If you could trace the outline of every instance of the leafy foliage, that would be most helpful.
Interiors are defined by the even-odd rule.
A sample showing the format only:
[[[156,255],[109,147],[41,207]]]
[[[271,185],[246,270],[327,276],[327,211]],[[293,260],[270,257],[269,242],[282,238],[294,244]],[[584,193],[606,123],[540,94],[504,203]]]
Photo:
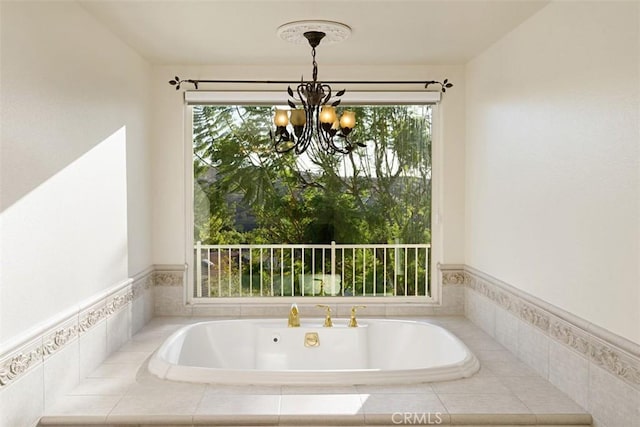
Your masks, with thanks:
[[[358,119],[358,124],[350,136],[353,142],[367,145],[345,156],[333,156],[310,148],[304,155],[297,157],[292,153],[282,155],[275,152],[269,134],[273,113],[271,107],[255,106],[201,106],[194,109],[194,163],[195,237],[204,244],[262,243],[388,243],[397,240],[408,243],[430,243],[431,169],[430,108],[423,106],[369,106],[351,107]]]

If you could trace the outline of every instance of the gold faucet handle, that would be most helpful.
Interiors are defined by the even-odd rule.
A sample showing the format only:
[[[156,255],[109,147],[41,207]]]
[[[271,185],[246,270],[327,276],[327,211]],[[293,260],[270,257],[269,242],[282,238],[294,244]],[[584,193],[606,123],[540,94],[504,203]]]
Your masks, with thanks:
[[[332,327],[333,325],[331,317],[331,308],[329,305],[317,304],[316,306],[320,308],[324,308],[326,311],[325,319],[323,327]]]
[[[366,308],[366,305],[356,305],[351,307],[351,315],[350,320],[348,326],[351,327],[357,327],[358,325],[356,318],[356,313],[357,309],[362,308]]]

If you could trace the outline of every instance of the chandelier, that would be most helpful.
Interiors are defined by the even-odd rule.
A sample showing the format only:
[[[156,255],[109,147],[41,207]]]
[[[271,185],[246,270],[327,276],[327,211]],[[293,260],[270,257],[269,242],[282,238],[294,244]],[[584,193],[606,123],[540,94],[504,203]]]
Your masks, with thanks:
[[[333,95],[330,85],[317,81],[318,67],[316,60],[316,48],[327,34],[321,31],[307,31],[303,33],[311,48],[313,70],[311,82],[302,81],[297,86],[295,91],[288,85],[287,92],[291,98],[287,101],[292,110],[276,109],[274,117],[274,123],[276,127],[275,134],[271,134],[276,152],[283,153],[292,151],[298,154],[302,154],[314,143],[316,148],[331,154],[339,153],[348,154],[359,146],[366,146],[359,142],[352,142],[348,137],[356,125],[355,113],[351,111],[345,111],[339,117],[335,109],[341,102],[340,98],[345,92],[344,88]],[[297,107],[297,102],[301,107]]]
[[[340,97],[346,93],[344,89],[334,93],[328,83],[379,85],[423,85],[425,90],[435,84],[443,94],[454,85],[447,78],[442,81],[432,80],[409,80],[405,81],[383,80],[367,81],[363,80],[322,82],[318,81],[318,65],[316,61],[316,48],[323,39],[325,44],[340,42],[351,36],[351,29],[347,25],[331,21],[306,20],[287,23],[278,27],[278,36],[283,40],[294,43],[308,43],[311,48],[313,70],[312,81],[305,82],[303,77],[300,82],[287,80],[183,79],[177,76],[168,81],[177,91],[185,84],[191,84],[197,92],[202,84],[279,84],[297,84],[295,91],[288,85],[287,90],[289,97],[288,103],[290,110],[276,108],[274,117],[275,131],[271,130],[270,135],[275,151],[279,153],[293,152],[300,155],[312,146],[314,151],[319,151],[331,154],[347,154],[359,147],[367,147],[363,143],[351,140],[350,136],[356,124],[355,112],[346,110],[339,116],[336,109],[341,103]]]

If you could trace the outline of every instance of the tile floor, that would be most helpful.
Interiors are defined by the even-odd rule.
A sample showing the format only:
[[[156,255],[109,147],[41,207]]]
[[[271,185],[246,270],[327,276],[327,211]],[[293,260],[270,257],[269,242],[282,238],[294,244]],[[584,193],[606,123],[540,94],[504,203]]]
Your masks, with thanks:
[[[168,335],[184,324],[204,320],[200,318],[158,317],[153,320],[86,378],[71,392],[46,411],[40,422],[41,426],[138,425],[199,425],[403,425],[415,424],[432,425],[562,425],[585,426],[591,424],[591,418],[582,408],[520,361],[511,353],[464,317],[442,316],[421,319],[442,325],[460,337],[481,361],[481,370],[471,378],[453,381],[405,385],[328,387],[282,386],[227,386],[173,382],[158,379],[147,372],[146,365],[149,357]]]

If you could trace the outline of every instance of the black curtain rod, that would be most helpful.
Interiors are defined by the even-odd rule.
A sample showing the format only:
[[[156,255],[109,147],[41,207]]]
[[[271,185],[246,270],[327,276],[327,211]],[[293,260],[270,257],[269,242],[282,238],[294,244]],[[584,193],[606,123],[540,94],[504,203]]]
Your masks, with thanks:
[[[175,86],[177,91],[180,89],[180,85],[184,83],[189,83],[194,85],[195,89],[199,89],[199,84],[203,83],[208,84],[293,84],[297,84],[302,81],[286,80],[232,80],[218,79],[214,80],[208,79],[181,79],[177,76],[170,80],[168,84]],[[454,86],[446,78],[443,82],[435,81],[402,81],[386,80],[366,81],[360,80],[356,81],[346,80],[324,81],[321,83],[330,84],[356,84],[379,85],[393,85],[416,84],[423,84],[425,89],[432,85],[439,85],[442,92],[446,92],[446,89]]]

